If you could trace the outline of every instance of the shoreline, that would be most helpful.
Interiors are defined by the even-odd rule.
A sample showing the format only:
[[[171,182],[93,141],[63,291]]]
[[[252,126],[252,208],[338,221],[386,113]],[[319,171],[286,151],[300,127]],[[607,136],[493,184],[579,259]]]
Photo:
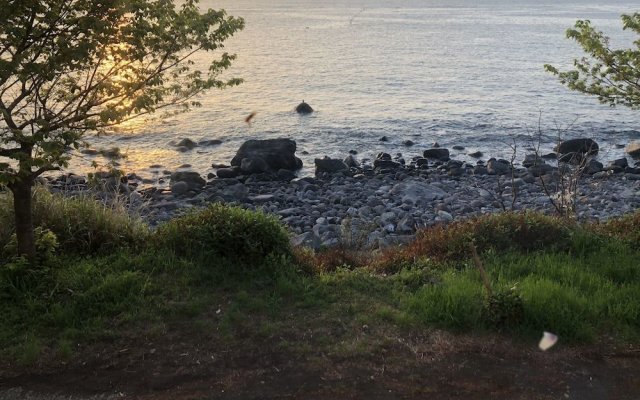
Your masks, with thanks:
[[[490,213],[529,210],[552,214],[555,210],[542,184],[543,179],[548,189],[556,187],[569,172],[561,172],[557,167],[545,164],[545,171],[539,171],[540,165],[526,167],[514,165],[514,170],[504,170],[505,160],[490,159],[488,163],[480,161],[475,165],[453,159],[445,161],[432,160],[416,157],[407,165],[397,155],[392,161],[390,155],[382,153],[373,164],[361,164],[351,156],[344,161],[356,161],[351,168],[333,173],[316,171],[316,177],[296,177],[294,173],[284,176],[269,173],[241,175],[231,178],[220,178],[211,173],[206,181],[195,171],[184,171],[180,174],[186,182],[171,182],[172,188],[154,186],[142,187],[142,180],[134,173],[117,182],[107,174],[100,175],[106,191],[96,194],[103,199],[119,191],[130,209],[154,226],[195,207],[203,207],[210,203],[220,202],[263,211],[278,216],[293,234],[292,242],[297,245],[305,245],[316,249],[344,245],[367,249],[383,248],[410,241],[420,228]],[[631,166],[621,167],[619,160],[586,172],[579,178],[575,215],[578,220],[604,220],[632,212],[640,208],[640,169]],[[72,196],[86,193],[90,188],[85,177],[70,173],[51,179],[48,183],[50,190]],[[166,180],[170,181],[170,171],[166,171]],[[201,183],[192,185],[194,179]]]

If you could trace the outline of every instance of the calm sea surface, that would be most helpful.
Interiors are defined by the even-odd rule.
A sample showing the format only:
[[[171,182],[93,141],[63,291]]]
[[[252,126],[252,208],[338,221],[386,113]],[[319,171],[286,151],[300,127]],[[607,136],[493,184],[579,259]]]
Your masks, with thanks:
[[[600,105],[595,98],[571,92],[543,70],[543,63],[569,68],[574,57],[583,55],[577,44],[566,39],[564,32],[578,19],[588,19],[611,37],[612,46],[630,46],[634,36],[621,30],[620,14],[638,11],[638,1],[587,0],[573,1],[501,1],[357,0],[349,1],[287,0],[201,0],[204,8],[225,8],[230,14],[245,17],[247,28],[227,43],[227,51],[239,54],[228,76],[244,77],[245,83],[238,87],[208,93],[202,100],[203,107],[167,120],[133,123],[126,132],[89,140],[97,147],[119,146],[128,156],[122,167],[152,177],[151,164],[161,164],[170,170],[187,163],[203,174],[210,170],[212,162],[229,162],[239,145],[247,139],[285,137],[296,139],[305,165],[304,173],[312,173],[313,158],[326,155],[344,158],[350,148],[359,152],[359,157],[369,158],[379,151],[402,152],[408,160],[436,141],[444,147],[465,146],[456,158],[464,159],[471,150],[480,150],[490,155],[507,156],[512,138],[518,141],[522,158],[540,121],[550,149],[558,128],[566,129],[565,137],[588,135],[599,140],[606,160],[623,154],[615,145],[640,138],[640,112]],[[222,139],[223,145],[179,153],[168,142],[185,137],[193,139]],[[303,118],[292,111],[303,98],[318,111]],[[92,158],[78,159],[72,169],[89,171]],[[243,119],[252,112],[258,113],[250,126]],[[409,139],[417,144],[412,148],[403,147],[402,142]],[[385,143],[378,141],[384,135],[390,139]]]

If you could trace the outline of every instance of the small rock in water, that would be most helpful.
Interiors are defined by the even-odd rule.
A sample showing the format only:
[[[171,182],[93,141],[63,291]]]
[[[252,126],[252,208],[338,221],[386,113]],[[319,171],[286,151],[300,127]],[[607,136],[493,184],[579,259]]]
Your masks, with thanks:
[[[313,113],[314,110],[313,109],[310,105],[303,100],[295,109],[296,112],[303,115]]]
[[[404,142],[403,140],[403,145],[408,146],[413,146],[415,143],[411,140],[405,140]]]
[[[382,136],[379,140],[379,141],[384,142],[388,142],[388,138],[386,136]]]
[[[185,148],[189,150],[190,150],[198,146],[197,143],[192,140],[188,138],[182,138],[178,143],[174,145],[179,148]]]

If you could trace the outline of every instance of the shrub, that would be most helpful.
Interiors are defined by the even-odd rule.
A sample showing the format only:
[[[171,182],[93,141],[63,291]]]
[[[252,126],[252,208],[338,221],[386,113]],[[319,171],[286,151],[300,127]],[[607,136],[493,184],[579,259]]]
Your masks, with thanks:
[[[122,204],[115,202],[109,206],[88,197],[67,197],[57,194],[52,194],[43,188],[39,188],[34,191],[33,206],[33,215],[34,227],[52,231],[57,239],[59,249],[66,253],[81,254],[92,254],[98,252],[104,253],[124,247],[135,247],[143,243],[149,234],[149,229],[140,219],[130,215]],[[12,198],[8,195],[0,196],[0,245],[4,248],[9,242],[14,232],[14,226]]]
[[[326,248],[315,251],[309,248],[297,247],[293,249],[293,253],[295,261],[304,270],[312,273],[327,272],[333,272],[340,268],[354,269],[366,266],[370,261],[371,257],[371,253],[358,250],[347,249],[343,245],[338,247]]]
[[[189,212],[170,221],[160,226],[155,233],[155,240],[156,245],[171,251],[180,256],[207,261],[218,260],[234,263],[240,269],[251,269],[263,267],[268,256],[289,256],[291,251],[288,233],[275,217],[262,213],[219,204],[213,204],[206,208]]]
[[[511,288],[494,293],[487,297],[484,304],[483,315],[485,321],[489,326],[498,330],[510,329],[519,326],[524,319],[524,305],[522,297],[519,294],[515,286]]]
[[[572,234],[578,227],[567,220],[543,215],[538,213],[505,213],[487,215],[446,225],[440,225],[428,228],[418,232],[415,240],[404,248],[392,249],[383,254],[373,266],[377,270],[389,272],[397,271],[407,264],[426,257],[439,261],[461,261],[469,258],[469,244],[473,242],[480,253],[490,250],[501,252],[511,250],[522,251],[526,252],[540,250],[558,250],[570,248]]]
[[[588,226],[588,229],[600,235],[617,239],[627,244],[634,249],[640,250],[640,211],[635,212],[618,218],[611,219],[603,223],[595,223]]]

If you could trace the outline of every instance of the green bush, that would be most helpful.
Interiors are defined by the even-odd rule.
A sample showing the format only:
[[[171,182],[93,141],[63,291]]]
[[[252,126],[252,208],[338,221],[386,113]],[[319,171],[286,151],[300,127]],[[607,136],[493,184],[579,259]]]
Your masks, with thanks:
[[[640,211],[635,212],[618,218],[614,218],[602,223],[595,223],[588,226],[589,230],[603,236],[616,239],[627,244],[636,250],[640,250]]]
[[[175,218],[159,227],[155,233],[154,240],[157,246],[172,251],[179,256],[210,262],[215,261],[230,263],[239,270],[259,269],[267,264],[278,264],[268,262],[267,258],[290,255],[291,251],[288,233],[275,217],[259,212],[218,204],[213,204],[206,208],[189,212],[184,215]]]
[[[502,330],[514,328],[520,325],[524,318],[524,304],[522,298],[515,287],[505,290],[501,290],[487,297],[484,306],[483,313],[483,317],[486,323],[491,327],[498,330]]]
[[[438,261],[460,261],[470,258],[470,244],[474,243],[478,252],[482,253],[491,250],[496,252],[513,251],[529,252],[542,250],[549,251],[571,249],[572,237],[579,227],[573,223],[562,219],[529,212],[519,213],[505,213],[487,215],[446,225],[435,226],[418,232],[414,241],[403,248],[395,248],[386,252],[371,264],[375,270],[387,272],[396,272],[406,266],[426,257]]]
[[[58,249],[66,253],[79,254],[93,254],[97,252],[104,253],[125,247],[135,247],[141,245],[149,235],[149,227],[139,219],[130,215],[122,204],[115,202],[109,206],[88,197],[67,197],[57,194],[53,194],[42,188],[35,188],[33,198],[33,215],[34,227],[52,231],[58,241]],[[14,232],[13,201],[9,194],[0,195],[0,249],[4,248],[9,243]]]

